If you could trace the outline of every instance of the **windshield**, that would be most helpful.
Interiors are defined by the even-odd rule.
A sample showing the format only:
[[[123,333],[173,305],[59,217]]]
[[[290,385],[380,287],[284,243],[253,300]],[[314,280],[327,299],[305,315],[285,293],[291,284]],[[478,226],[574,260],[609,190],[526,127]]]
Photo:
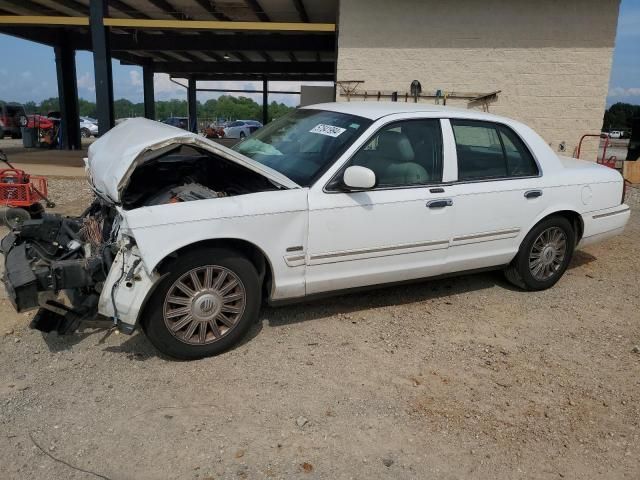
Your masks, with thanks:
[[[308,109],[298,109],[270,123],[232,148],[238,152],[283,174],[301,186],[310,186],[317,177],[322,173],[365,131],[372,121],[361,117],[341,113]]]

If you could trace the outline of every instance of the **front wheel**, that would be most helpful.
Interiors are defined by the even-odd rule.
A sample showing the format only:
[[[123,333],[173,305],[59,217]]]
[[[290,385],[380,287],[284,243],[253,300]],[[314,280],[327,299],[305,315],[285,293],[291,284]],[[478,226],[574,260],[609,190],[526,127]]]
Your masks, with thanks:
[[[505,275],[508,280],[515,285],[526,290],[534,291],[547,289],[555,285],[565,272],[571,260],[575,246],[575,233],[569,221],[563,217],[555,216],[542,221],[535,226],[527,235],[521,245],[518,255],[505,270]]]
[[[181,359],[196,359],[216,355],[230,348],[238,343],[257,319],[261,302],[261,291],[258,274],[250,261],[234,251],[220,248],[199,249],[181,255],[165,268],[170,273],[163,279],[150,300],[142,320],[143,327],[148,338],[157,349],[168,356]]]
[[[244,139],[246,136],[247,135],[243,132],[240,132],[239,137],[240,139]]]
[[[85,128],[81,128],[81,137],[84,138],[89,138],[91,137],[91,133],[89,129]]]

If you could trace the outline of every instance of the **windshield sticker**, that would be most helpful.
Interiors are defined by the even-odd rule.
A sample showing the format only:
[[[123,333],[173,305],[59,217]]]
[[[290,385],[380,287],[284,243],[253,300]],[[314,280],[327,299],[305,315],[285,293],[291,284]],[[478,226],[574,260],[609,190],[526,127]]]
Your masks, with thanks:
[[[353,129],[357,129],[361,126],[360,125],[356,123],[353,123],[348,126]]]
[[[324,124],[317,124],[314,128],[310,130],[310,133],[315,133],[319,134],[333,137],[337,137],[347,130],[340,127]]]

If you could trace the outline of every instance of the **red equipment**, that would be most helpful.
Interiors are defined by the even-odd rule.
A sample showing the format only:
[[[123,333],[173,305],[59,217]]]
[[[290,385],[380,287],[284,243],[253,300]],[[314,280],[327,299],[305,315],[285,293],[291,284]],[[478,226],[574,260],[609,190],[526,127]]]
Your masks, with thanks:
[[[597,158],[596,161],[598,163],[614,169],[616,168],[617,156],[611,156],[608,160],[606,157],[607,148],[609,147],[610,143],[610,139],[608,135],[605,138],[603,150],[602,158]],[[585,134],[580,138],[575,154],[575,158],[580,158],[581,149],[582,145],[584,139],[588,137],[593,137],[602,138],[601,134]]]
[[[0,207],[19,208],[26,210],[32,215],[36,215],[41,213],[43,208],[39,201],[44,200],[48,208],[52,208],[56,205],[47,198],[48,192],[46,177],[29,175],[25,171],[15,168],[8,162],[5,154],[0,151],[0,160],[7,164],[11,168],[5,169],[0,169]]]

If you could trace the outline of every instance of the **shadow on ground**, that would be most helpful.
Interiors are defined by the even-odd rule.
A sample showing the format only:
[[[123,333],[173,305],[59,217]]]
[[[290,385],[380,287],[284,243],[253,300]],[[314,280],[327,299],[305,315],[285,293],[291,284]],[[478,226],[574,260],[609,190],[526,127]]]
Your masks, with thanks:
[[[340,314],[350,314],[377,308],[439,300],[449,303],[448,298],[467,293],[497,287],[527,295],[527,293],[512,285],[505,280],[501,271],[487,272],[427,280],[422,280],[390,286],[382,285],[335,296],[327,295],[303,302],[282,306],[266,306],[262,311],[258,321],[238,345],[243,345],[259,335],[265,324],[269,327],[277,327],[321,319]],[[144,361],[156,356],[169,360],[174,360],[158,353],[139,329],[130,337],[120,334],[125,338],[120,344],[104,348],[105,352],[124,354],[131,360]],[[72,335],[42,334],[51,352],[67,350],[89,338],[97,338],[96,346],[103,344],[107,336],[114,334],[112,330],[96,329],[89,331],[76,332]],[[597,257],[582,251],[576,251],[568,270],[577,268],[595,261]]]

